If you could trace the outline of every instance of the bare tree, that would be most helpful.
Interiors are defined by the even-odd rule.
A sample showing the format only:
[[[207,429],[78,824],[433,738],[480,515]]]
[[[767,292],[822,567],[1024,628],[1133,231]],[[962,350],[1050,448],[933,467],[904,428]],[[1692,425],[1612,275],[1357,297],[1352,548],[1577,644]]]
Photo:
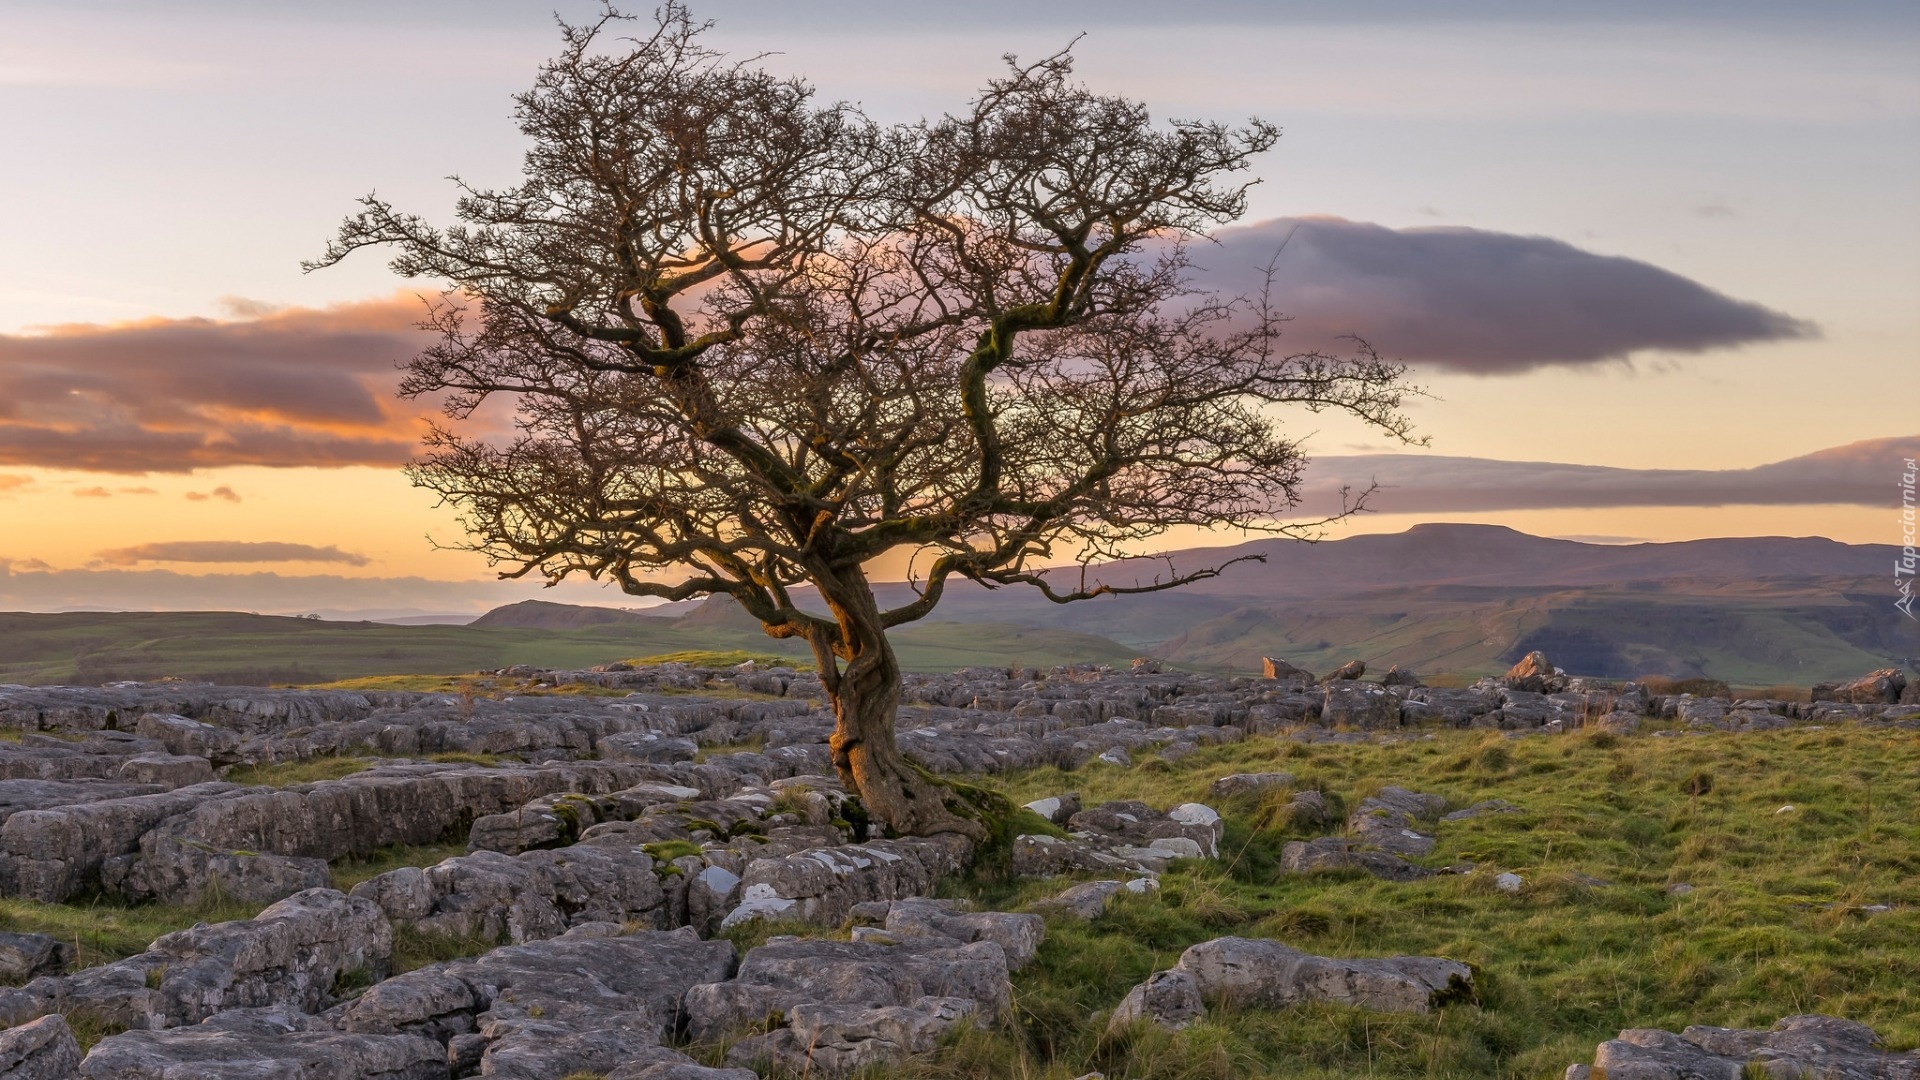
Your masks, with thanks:
[[[956,116],[885,128],[846,104],[818,104],[808,86],[707,50],[685,8],[669,3],[644,37],[613,40],[621,15],[564,30],[564,47],[516,102],[519,126],[532,142],[519,186],[495,191],[461,185],[457,226],[440,230],[369,195],[315,267],[370,245],[395,249],[394,270],[451,286],[428,320],[439,339],[409,364],[403,393],[440,396],[458,420],[497,396],[513,405],[519,434],[500,444],[437,427],[410,477],[461,509],[472,546],[513,576],[609,578],[628,593],[669,599],[731,596],[773,636],[807,641],[835,710],[834,763],[874,817],[900,833],[985,833],[977,808],[901,757],[893,735],[902,675],[886,632],[931,613],[950,579],[1035,586],[1056,602],[1164,589],[1218,574],[1218,565],[1117,585],[1086,569],[1174,526],[1229,526],[1286,533],[1305,457],[1277,428],[1271,405],[1343,410],[1404,439],[1402,367],[1372,355],[1281,354],[1279,317],[1262,298],[1224,299],[1188,287],[1184,242],[1244,213],[1247,162],[1277,140],[1271,124],[1154,123],[1140,103],[1094,93],[1073,80],[1069,53],[1009,68]],[[868,583],[869,564],[901,548],[927,564],[912,602],[883,611]],[[1072,556],[1083,568],[1070,582],[1041,568]],[[823,613],[795,602],[800,585],[815,587]]]

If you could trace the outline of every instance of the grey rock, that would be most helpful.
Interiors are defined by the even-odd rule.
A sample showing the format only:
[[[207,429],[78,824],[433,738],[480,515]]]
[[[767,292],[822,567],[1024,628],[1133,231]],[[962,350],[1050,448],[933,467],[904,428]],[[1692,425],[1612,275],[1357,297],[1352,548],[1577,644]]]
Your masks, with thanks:
[[[707,1040],[789,1015],[796,1005],[828,1003],[871,1008],[910,1006],[924,998],[964,998],[984,1017],[997,1017],[1011,1002],[1011,987],[1004,951],[993,941],[960,942],[933,938],[908,938],[895,945],[776,937],[745,955],[735,980],[691,987],[684,996],[689,1035],[696,1040]]]
[[[1381,684],[1385,686],[1420,687],[1424,685],[1417,674],[1411,671],[1405,670],[1396,665],[1391,667],[1380,679]]]
[[[1032,907],[1045,912],[1089,921],[1100,916],[1111,899],[1125,888],[1124,881],[1109,879],[1084,882],[1072,886],[1062,892],[1034,903]]]
[[[211,763],[205,756],[147,753],[128,758],[117,772],[120,778],[134,783],[159,785],[168,789],[185,787],[217,780]]]
[[[275,1008],[312,1012],[331,1005],[335,988],[348,976],[378,979],[387,973],[392,950],[392,929],[375,906],[328,889],[313,889],[273,904],[253,919],[201,925],[162,936],[143,954],[67,976],[42,977],[20,991],[35,1013],[85,1011],[125,1028],[160,1029],[191,1025],[232,1009]]]
[[[440,1044],[418,1036],[355,1034],[312,1029],[309,1017],[243,1010],[246,1015],[218,1017],[200,1025],[161,1031],[132,1031],[102,1039],[85,1058],[76,1075],[87,1080],[389,1080],[448,1080],[447,1052]]]
[[[1366,669],[1366,663],[1361,660],[1352,660],[1342,665],[1326,676],[1323,681],[1329,682],[1358,680],[1364,676]]]
[[[1422,1013],[1449,1003],[1475,1001],[1475,975],[1468,965],[1440,958],[1338,959],[1314,956],[1270,940],[1227,937],[1197,944],[1184,952],[1176,967],[1190,973],[1204,998],[1275,1008],[1307,1002],[1324,1002],[1384,1011]]]
[[[1048,797],[1025,804],[1025,808],[1031,810],[1054,825],[1064,825],[1071,817],[1083,808],[1078,792],[1069,792],[1059,796]]]
[[[1190,972],[1177,968],[1155,973],[1145,981],[1133,987],[1116,1007],[1110,1018],[1108,1031],[1115,1032],[1138,1021],[1146,1021],[1163,1028],[1177,1030],[1189,1026],[1205,1015],[1205,1006],[1198,982]]]
[[[884,929],[897,937],[938,937],[964,942],[993,941],[1002,947],[1009,970],[1022,970],[1033,960],[1045,935],[1045,920],[1038,915],[997,912],[977,912],[960,910],[950,901],[915,898],[893,901],[885,918]]]
[[[833,1003],[804,1003],[793,1006],[787,1027],[737,1042],[728,1052],[728,1062],[758,1064],[793,1075],[843,1077],[874,1067],[896,1064],[913,1055],[933,1051],[940,1036],[971,1016],[975,1003],[967,999],[927,996],[903,1006],[866,1007]]]
[[[1320,716],[1322,722],[1329,726],[1351,727],[1363,730],[1386,730],[1400,727],[1402,723],[1402,703],[1400,697],[1378,684],[1350,681],[1330,681],[1326,682]]]
[[[208,783],[164,792],[16,813],[0,824],[0,893],[56,904],[96,881],[106,859],[135,851],[143,835],[162,821],[189,811],[206,800],[239,790],[234,784]]]
[[[1757,1072],[1778,1080],[1909,1080],[1920,1075],[1920,1051],[1892,1055],[1881,1048],[1875,1032],[1861,1024],[1829,1016],[1801,1015],[1785,1017],[1767,1031],[1694,1026],[1679,1034],[1656,1029],[1629,1029],[1597,1047],[1593,1067],[1575,1066],[1567,1075],[1584,1068],[1589,1076],[1603,1075],[1610,1080],[1740,1080]]]
[[[19,983],[38,976],[63,974],[75,954],[72,945],[44,934],[28,934],[0,932],[0,982]]]
[[[1291,787],[1295,781],[1293,774],[1285,772],[1265,772],[1227,775],[1214,780],[1208,789],[1209,798],[1223,799],[1262,794],[1269,791]]]
[[[600,756],[607,760],[666,763],[692,761],[699,753],[699,745],[692,739],[666,736],[651,732],[635,732],[614,735],[601,739],[597,747]]]
[[[0,1032],[0,1078],[7,1080],[67,1080],[76,1075],[81,1061],[80,1048],[65,1018],[56,1013]]]
[[[1444,809],[1445,800],[1437,796],[1412,792],[1399,787],[1389,787],[1360,801],[1348,817],[1347,828],[1350,836],[1359,844],[1406,857],[1424,856],[1432,851],[1436,842],[1435,838],[1415,827],[1437,818]]]
[[[1432,876],[1434,872],[1394,854],[1356,848],[1353,841],[1335,837],[1323,837],[1308,841],[1291,841],[1282,846],[1281,867],[1285,872],[1302,874],[1338,871],[1358,871],[1388,881],[1410,881]]]

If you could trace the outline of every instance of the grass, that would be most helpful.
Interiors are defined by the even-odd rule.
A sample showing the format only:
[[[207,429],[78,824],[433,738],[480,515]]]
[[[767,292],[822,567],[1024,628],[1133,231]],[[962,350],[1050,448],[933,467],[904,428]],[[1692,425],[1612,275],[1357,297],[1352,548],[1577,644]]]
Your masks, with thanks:
[[[432,845],[390,845],[364,858],[348,858],[336,860],[330,864],[333,888],[346,892],[362,882],[399,868],[433,866],[447,859],[466,854],[466,843],[462,840]]]
[[[241,785],[282,787],[343,778],[383,764],[389,764],[396,759],[377,755],[355,756],[328,756],[264,765],[237,766],[225,773],[224,780]],[[427,755],[424,759],[407,758],[403,760],[424,760],[438,763],[495,766],[500,762],[494,755],[452,752]]]
[[[45,934],[72,944],[76,950],[75,970],[120,960],[146,951],[151,942],[162,935],[200,923],[251,918],[266,906],[217,901],[193,906],[154,904],[131,905],[104,898],[64,904],[49,904],[15,898],[0,899],[0,931]]]
[[[1267,740],[1211,749],[1150,769],[1045,770],[982,780],[1021,801],[1077,788],[1088,805],[1123,796],[1159,805],[1204,798],[1211,779],[1229,772],[1285,770],[1352,803],[1389,783],[1445,795],[1454,807],[1502,797],[1523,810],[1442,824],[1431,865],[1475,861],[1478,871],[1399,885],[1357,876],[1298,877],[1277,872],[1278,850],[1295,832],[1273,811],[1285,794],[1223,806],[1229,827],[1219,862],[1175,863],[1157,896],[1123,896],[1094,924],[1055,919],[1035,965],[1017,976],[1014,1015],[990,1030],[961,1032],[932,1059],[884,1077],[1069,1079],[1095,1069],[1130,1080],[1214,1077],[1552,1077],[1624,1027],[1767,1026],[1789,1013],[1826,1012],[1869,1023],[1895,1049],[1920,1044],[1920,744],[1912,732],[1853,728],[1674,737],[1583,735],[1519,739],[1457,731],[1388,745],[1303,745]],[[1104,1035],[1104,1015],[1130,987],[1196,942],[1228,934],[1273,938],[1304,950],[1335,956],[1448,955],[1480,969],[1482,1002],[1423,1016],[1397,1016],[1320,1006],[1278,1012],[1218,1010],[1187,1032]],[[979,878],[948,883],[944,892],[1005,910],[1060,889],[1063,884]],[[1509,869],[1528,882],[1518,896],[1495,890],[1491,877]],[[1669,896],[1668,885],[1685,882],[1696,891]]]

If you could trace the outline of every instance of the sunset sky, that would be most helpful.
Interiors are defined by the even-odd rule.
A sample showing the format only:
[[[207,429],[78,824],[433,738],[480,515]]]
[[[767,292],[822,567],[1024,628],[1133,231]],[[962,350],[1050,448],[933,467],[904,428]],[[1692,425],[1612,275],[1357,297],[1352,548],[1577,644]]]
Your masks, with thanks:
[[[793,73],[889,122],[958,109],[1009,52],[1033,59],[1073,42],[1080,75],[1097,89],[1144,99],[1158,116],[1273,120],[1286,134],[1261,161],[1249,217],[1196,257],[1211,284],[1242,289],[1288,236],[1276,283],[1301,344],[1352,331],[1408,362],[1433,396],[1412,409],[1429,446],[1412,450],[1320,416],[1295,420],[1314,455],[1307,511],[1343,482],[1381,481],[1379,509],[1334,533],[1397,531],[1420,521],[1477,521],[1604,543],[1736,535],[1818,535],[1855,543],[1898,543],[1899,464],[1920,451],[1920,7],[1906,3],[1493,3],[1091,2],[923,4],[707,0],[716,45]],[[558,42],[546,3],[0,0],[0,610],[100,607],[396,612],[477,610],[538,592],[493,582],[477,557],[431,546],[459,539],[453,519],[400,476],[430,405],[394,399],[395,365],[417,349],[420,283],[396,279],[376,256],[303,275],[355,198],[370,191],[445,224],[455,173],[482,187],[512,183],[523,147],[508,101]],[[586,586],[546,598],[624,602]]]

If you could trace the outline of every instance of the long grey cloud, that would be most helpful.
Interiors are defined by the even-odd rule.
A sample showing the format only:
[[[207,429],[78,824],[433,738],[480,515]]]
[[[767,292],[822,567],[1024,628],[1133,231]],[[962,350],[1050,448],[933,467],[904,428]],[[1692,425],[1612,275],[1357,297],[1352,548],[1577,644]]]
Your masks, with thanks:
[[[184,319],[57,327],[44,334],[0,335],[0,463],[134,474],[241,465],[333,467],[400,464],[413,453],[429,403],[396,400],[397,367],[422,347],[418,298],[399,296],[319,310],[293,309],[228,320]],[[1291,316],[1287,344],[1297,348],[1338,348],[1338,335],[1361,334],[1382,352],[1438,369],[1508,375],[1547,365],[1606,363],[1643,350],[1696,351],[1807,336],[1812,326],[1636,260],[1596,255],[1557,240],[1467,229],[1397,229],[1336,219],[1281,219],[1230,230],[1192,249],[1198,284],[1227,293],[1251,293],[1263,284],[1261,266],[1274,264],[1274,301]]]
[[[1273,266],[1272,302],[1293,320],[1285,330],[1290,348],[1338,348],[1341,335],[1361,336],[1382,353],[1436,369],[1476,374],[1511,374],[1551,365],[1583,365],[1624,359],[1643,350],[1694,352],[1814,336],[1814,325],[1757,304],[1735,299],[1673,272],[1637,260],[1595,254],[1556,239],[1453,227],[1397,229],[1334,218],[1277,219],[1219,232],[1216,244],[1192,247],[1196,283],[1227,294],[1254,294],[1263,287],[1265,266]]]
[[[220,563],[317,562],[365,566],[371,562],[366,556],[342,550],[335,545],[321,546],[287,542],[217,541],[166,541],[104,550],[97,553],[97,558],[106,563],[123,566],[161,562]]]
[[[1314,514],[1337,507],[1340,486],[1362,489],[1377,481],[1381,488],[1368,502],[1373,511],[1387,513],[1444,513],[1476,511],[1662,506],[1787,505],[1833,504],[1898,506],[1900,464],[1905,458],[1920,457],[1920,435],[1863,441],[1757,467],[1722,470],[1629,469],[1584,465],[1406,454],[1332,456],[1316,459],[1308,469],[1303,510]]]

